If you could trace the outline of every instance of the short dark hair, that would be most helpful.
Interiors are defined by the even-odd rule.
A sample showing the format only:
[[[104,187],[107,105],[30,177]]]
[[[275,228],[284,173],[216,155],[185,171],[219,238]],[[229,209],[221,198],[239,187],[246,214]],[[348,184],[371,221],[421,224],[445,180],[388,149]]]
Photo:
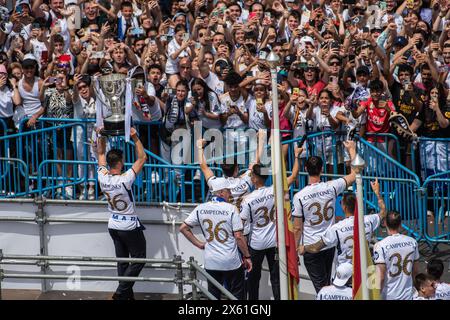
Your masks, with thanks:
[[[425,281],[433,281],[433,280],[429,275],[422,273],[420,273],[416,275],[414,279],[414,285],[417,291],[420,291],[421,287],[427,282]]]
[[[254,175],[258,178],[264,180],[262,181],[266,181],[268,179],[269,175],[261,173],[265,170],[267,171],[268,168],[261,166],[263,165],[258,164],[254,164],[252,170],[252,175]]]
[[[178,33],[178,32],[183,30],[184,31],[186,32],[186,27],[182,24],[177,24],[174,29],[174,34]]]
[[[392,210],[393,211],[389,211],[386,217],[386,225],[389,229],[393,230],[397,230],[400,228],[401,224],[401,216],[399,212]]]
[[[414,71],[413,67],[408,64],[400,64],[398,67],[398,74],[400,74],[402,72],[407,72],[411,75],[415,74],[414,73]]]
[[[62,43],[64,44],[65,42],[63,36],[60,34],[56,34],[54,35],[53,35],[52,39],[53,43]]]
[[[321,173],[323,165],[323,161],[321,157],[316,156],[312,156],[308,158],[306,162],[306,169],[309,175],[312,176],[317,176]]]
[[[443,273],[444,269],[444,265],[441,259],[433,259],[427,262],[427,273],[435,280],[439,280],[441,277]]]
[[[107,163],[110,168],[114,168],[117,164],[123,160],[123,151],[120,149],[112,149],[107,153],[106,158]]]
[[[129,1],[123,1],[121,4],[121,9],[123,9],[125,7],[131,7],[131,8],[133,7],[131,2]]]
[[[242,82],[243,78],[237,73],[233,71],[227,74],[224,80],[225,84],[229,85],[230,86],[234,86],[238,85]]]
[[[353,192],[343,193],[342,201],[343,203],[349,211],[353,213],[355,211],[356,203],[356,197],[354,193]]]
[[[223,163],[221,166],[222,169],[225,176],[228,177],[233,177],[236,167],[236,163],[234,160],[233,163],[229,164],[230,163]]]
[[[369,85],[369,89],[372,91],[382,91],[384,90],[384,86],[383,81],[382,83],[379,79],[375,79],[371,81]]]
[[[162,67],[158,64],[153,64],[149,66],[148,69],[149,70],[153,69],[157,69],[161,72],[163,72],[162,69]]]

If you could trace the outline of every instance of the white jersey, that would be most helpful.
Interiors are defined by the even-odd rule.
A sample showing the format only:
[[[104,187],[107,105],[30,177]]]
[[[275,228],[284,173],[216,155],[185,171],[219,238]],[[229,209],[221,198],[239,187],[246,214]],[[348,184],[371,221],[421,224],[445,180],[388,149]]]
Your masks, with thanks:
[[[352,263],[353,251],[353,241],[354,221],[354,217],[352,216],[342,220],[328,228],[324,235],[322,236],[322,240],[327,247],[337,247],[338,265],[345,262]],[[371,240],[373,232],[379,227],[381,221],[378,214],[364,215],[365,232],[367,241]]]
[[[331,286],[326,286],[324,287],[317,293],[316,300],[352,300],[352,288],[348,287],[337,287],[334,285],[329,285]]]
[[[327,182],[322,182],[308,185],[294,195],[293,203],[292,216],[295,217],[303,218],[304,222],[303,233],[303,244],[308,245],[313,244],[319,241],[329,227],[334,224],[335,218],[335,205],[337,196],[347,188],[347,184],[345,178],[341,178]]]
[[[231,196],[229,202],[233,204],[238,208],[239,208],[244,197],[244,196],[248,194],[253,186],[250,175],[251,170],[247,170],[244,174],[237,178],[231,177],[226,177],[226,178],[230,184],[231,188],[230,187]],[[212,188],[211,183],[218,177],[214,176],[209,179],[207,183],[209,188]]]
[[[256,100],[253,96],[252,98],[248,100],[249,123],[249,128],[251,128],[257,131],[260,129],[267,129],[267,127],[265,123],[265,118],[263,113],[257,110],[257,105]],[[266,101],[264,104],[269,119],[272,119],[272,104],[270,101]]]
[[[132,190],[132,185],[136,177],[135,172],[131,169],[127,170],[123,175],[111,175],[106,167],[102,166],[99,166],[98,171],[98,178],[102,192],[104,193],[108,202],[108,209],[111,214],[108,224],[108,228],[119,230],[133,230],[141,226],[141,225],[135,212],[135,207]]]
[[[435,295],[435,299],[438,300],[450,300],[450,284],[446,283],[438,283],[436,287]]]
[[[231,106],[235,106],[239,109],[241,113],[248,113],[248,108],[247,104],[242,95],[234,102],[229,95],[230,94],[225,94],[220,97],[221,104],[220,113],[223,114],[229,111]],[[227,120],[226,124],[223,127],[226,129],[230,128],[237,129],[245,129],[246,125],[239,116],[238,114],[232,114]]]
[[[394,234],[376,243],[374,247],[374,264],[386,264],[386,271],[384,283],[384,287],[382,289],[382,298],[388,300],[411,300],[413,297],[413,286],[412,271],[414,262],[419,259],[418,245],[416,240],[408,236],[400,234]]]
[[[229,203],[220,200],[214,196],[213,200],[199,205],[193,210],[184,222],[191,227],[200,226],[206,241],[206,245],[204,251],[204,257],[205,269],[210,270],[217,270],[226,271],[238,269],[242,264],[238,249],[237,243],[234,236],[234,232],[243,230],[243,225],[237,207]]]
[[[269,187],[262,187],[245,196],[241,204],[240,210],[241,218],[244,222],[244,234],[249,235],[248,239],[250,247],[256,250],[263,250],[277,246],[276,237],[275,207],[274,196],[274,190],[273,185]]]

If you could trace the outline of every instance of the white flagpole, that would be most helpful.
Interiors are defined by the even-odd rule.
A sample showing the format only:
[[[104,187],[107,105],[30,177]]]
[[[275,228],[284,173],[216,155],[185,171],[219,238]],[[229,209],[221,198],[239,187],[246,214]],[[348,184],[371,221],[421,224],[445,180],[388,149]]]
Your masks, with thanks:
[[[358,228],[359,242],[359,250],[361,274],[361,280],[362,300],[369,300],[369,293],[367,284],[368,274],[367,258],[366,245],[366,241],[364,219],[363,187],[361,174],[365,166],[365,162],[362,157],[357,154],[355,158],[351,164],[353,169],[356,173],[357,197],[358,213],[358,222],[359,230]]]
[[[272,51],[266,59],[270,66],[272,85],[272,108],[273,112],[272,151],[272,162],[273,160],[272,168],[275,178],[274,184],[276,192],[275,198],[276,202],[278,245],[278,252],[280,280],[280,296],[281,300],[288,300],[288,294],[287,260],[286,254],[285,237],[284,204],[282,168],[281,163],[282,159],[281,154],[282,154],[279,124],[279,111],[278,100],[277,77],[277,65],[279,61],[279,57]]]

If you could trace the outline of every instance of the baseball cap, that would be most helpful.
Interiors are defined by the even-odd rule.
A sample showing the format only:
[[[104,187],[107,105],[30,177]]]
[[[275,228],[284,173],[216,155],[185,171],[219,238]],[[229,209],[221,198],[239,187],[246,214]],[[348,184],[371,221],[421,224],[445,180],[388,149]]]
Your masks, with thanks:
[[[394,41],[393,46],[402,46],[402,47],[407,45],[408,44],[408,40],[404,37],[402,36],[398,36]]]
[[[221,177],[217,177],[208,181],[209,187],[210,185],[211,192],[216,192],[225,189],[231,189],[232,186],[228,180],[228,179]]]
[[[292,54],[288,55],[286,55],[283,60],[283,65],[288,66],[289,66],[296,60],[296,56]]]
[[[30,54],[26,54],[24,57],[24,60],[22,62],[22,68],[33,67],[37,66],[38,65],[38,61],[36,59],[34,55]]]
[[[16,7],[23,4],[28,5],[31,9],[30,0],[18,0],[16,3]]]
[[[368,67],[366,66],[359,66],[356,71],[356,75],[364,74],[369,75],[370,73],[370,71]]]
[[[345,285],[352,276],[353,272],[353,267],[351,263],[346,262],[339,265],[336,270],[336,274],[334,280],[333,279],[333,284],[340,287],[345,286]]]
[[[313,38],[312,38],[309,36],[303,36],[300,40],[301,43],[309,43],[313,45],[314,47],[314,42]]]

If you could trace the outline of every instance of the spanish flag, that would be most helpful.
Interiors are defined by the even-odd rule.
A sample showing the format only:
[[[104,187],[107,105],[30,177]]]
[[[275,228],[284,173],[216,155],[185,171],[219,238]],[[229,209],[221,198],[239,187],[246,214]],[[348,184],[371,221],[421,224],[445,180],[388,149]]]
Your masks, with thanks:
[[[364,240],[359,238],[359,228],[365,228],[365,226],[360,226],[358,219],[359,214],[358,211],[358,205],[356,202],[355,206],[354,217],[353,240],[353,277],[352,282],[353,294],[353,300],[362,300],[362,292],[366,286],[369,294],[369,300],[380,300],[380,293],[378,288],[377,290],[376,271],[368,246],[368,242],[364,236]],[[366,259],[367,263],[367,271],[361,269],[362,259]],[[367,282],[362,281],[362,272],[367,272]],[[361,246],[365,246],[365,251],[364,258],[360,253]]]
[[[288,294],[289,300],[298,300],[299,271],[298,264],[298,255],[296,249],[293,227],[293,223],[291,220],[291,210],[290,205],[289,190],[287,181],[286,172],[285,162],[282,157],[282,170],[283,184],[284,204],[283,206],[285,227],[284,225],[285,235],[286,256],[287,260],[288,286],[289,291]],[[275,180],[275,177],[272,178]]]

